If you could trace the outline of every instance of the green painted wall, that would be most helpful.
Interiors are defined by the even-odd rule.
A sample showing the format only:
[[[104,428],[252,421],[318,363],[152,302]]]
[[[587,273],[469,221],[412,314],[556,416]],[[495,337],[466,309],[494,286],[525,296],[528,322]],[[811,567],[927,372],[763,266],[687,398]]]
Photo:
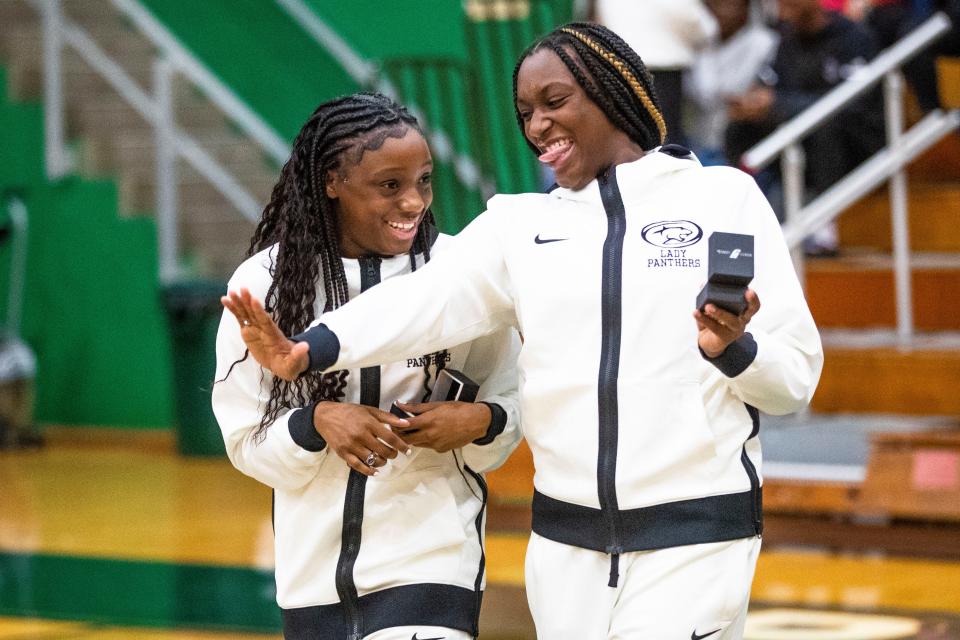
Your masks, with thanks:
[[[327,21],[336,31],[365,57],[380,60],[395,58],[438,58],[450,61],[466,62],[468,55],[465,32],[464,12],[460,0],[349,0],[305,0],[306,4]]]
[[[35,418],[41,423],[135,427],[168,427],[172,421],[170,353],[166,325],[157,285],[155,228],[151,219],[118,219],[116,186],[111,182],[69,178],[50,185],[43,176],[43,118],[39,105],[11,103],[0,86],[0,190],[4,222],[7,197],[17,195],[27,204],[29,219],[28,256],[21,335],[35,351],[38,361]],[[1,310],[5,319],[9,279],[10,249],[7,242],[0,249]]]
[[[258,113],[291,142],[317,104],[337,96],[355,91],[359,88],[323,48],[318,45],[272,0],[142,0],[144,4],[195,54]]]
[[[116,185],[109,181],[94,182],[72,178],[24,194],[30,218],[27,292],[23,334],[37,353],[39,365],[37,384],[37,421],[49,423],[143,427],[168,427],[171,422],[171,367],[165,317],[160,300],[156,267],[156,231],[152,220],[144,218],[118,219]]]

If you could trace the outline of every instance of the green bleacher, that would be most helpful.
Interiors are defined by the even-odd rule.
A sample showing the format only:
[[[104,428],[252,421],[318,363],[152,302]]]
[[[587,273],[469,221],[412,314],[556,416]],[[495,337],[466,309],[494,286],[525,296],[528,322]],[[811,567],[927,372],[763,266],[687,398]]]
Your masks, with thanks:
[[[21,334],[38,355],[36,420],[42,423],[164,428],[170,425],[170,356],[156,270],[156,232],[152,218],[118,218],[116,184],[70,177],[50,184],[43,174],[43,113],[39,103],[15,103],[7,98],[5,74],[0,73],[0,193],[3,197],[2,216],[7,217],[6,201],[15,195],[26,203],[29,217],[29,239]],[[6,313],[10,248],[6,242],[0,252],[0,312]]]

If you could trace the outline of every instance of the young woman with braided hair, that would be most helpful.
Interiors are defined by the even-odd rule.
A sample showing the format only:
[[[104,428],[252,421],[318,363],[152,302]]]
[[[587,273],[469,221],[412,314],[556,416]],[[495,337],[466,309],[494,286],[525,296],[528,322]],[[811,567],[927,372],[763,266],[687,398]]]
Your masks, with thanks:
[[[810,400],[822,369],[822,346],[775,216],[750,177],[729,167],[704,167],[684,149],[662,145],[666,132],[650,77],[639,57],[616,34],[598,25],[574,23],[557,29],[523,52],[514,75],[517,120],[534,153],[554,168],[559,187],[548,194],[500,195],[455,239],[456,251],[320,318],[320,324],[289,341],[246,291],[232,292],[223,304],[249,326],[248,343],[255,358],[283,377],[389,360],[414,348],[431,351],[506,326],[517,326],[524,339],[519,361],[524,435],[534,456],[533,532],[528,546],[525,576],[528,598],[540,638],[547,640],[654,639],[659,640],[740,639],[762,531],[759,414],[796,412]],[[716,231],[753,235],[756,275],[745,295],[745,309],[738,315],[709,303],[697,311],[695,302],[706,277],[709,235]],[[353,326],[357,319],[401,301],[411,303],[384,319],[377,341],[369,341]]]
[[[288,381],[265,372],[244,350],[245,329],[225,311],[217,338],[217,381],[212,402],[233,465],[273,489],[277,592],[286,639],[347,638],[354,640],[466,639],[476,637],[484,574],[483,529],[486,491],[481,472],[499,465],[519,441],[515,362],[520,340],[509,326],[473,341],[454,344],[426,356],[412,349],[385,366],[345,367]],[[245,288],[266,301],[271,316],[282,331],[301,332],[320,314],[337,308],[381,281],[419,269],[452,245],[449,237],[437,233],[430,208],[432,159],[418,123],[404,108],[381,94],[356,94],[321,104],[302,128],[254,234],[248,258],[229,281],[230,289]],[[425,402],[439,371],[445,367],[459,370],[480,384],[479,402]],[[362,321],[372,336],[393,310],[382,308]],[[387,412],[393,401],[412,401],[403,407],[418,415],[405,421]]]

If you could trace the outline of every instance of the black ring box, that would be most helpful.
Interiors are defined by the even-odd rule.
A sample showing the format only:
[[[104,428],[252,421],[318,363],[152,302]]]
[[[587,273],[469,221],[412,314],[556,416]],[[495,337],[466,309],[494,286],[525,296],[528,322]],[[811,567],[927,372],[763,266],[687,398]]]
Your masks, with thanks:
[[[710,303],[737,315],[743,314],[747,306],[745,294],[748,285],[754,277],[754,236],[741,234],[722,232],[713,232],[708,240],[708,281],[698,295],[696,301],[697,309],[703,311],[706,304]]]
[[[479,391],[479,384],[458,370],[445,368],[439,371],[436,382],[430,397],[430,402],[452,401],[475,402]],[[411,418],[415,415],[402,409],[395,402],[391,404],[390,413],[398,417],[406,419]]]

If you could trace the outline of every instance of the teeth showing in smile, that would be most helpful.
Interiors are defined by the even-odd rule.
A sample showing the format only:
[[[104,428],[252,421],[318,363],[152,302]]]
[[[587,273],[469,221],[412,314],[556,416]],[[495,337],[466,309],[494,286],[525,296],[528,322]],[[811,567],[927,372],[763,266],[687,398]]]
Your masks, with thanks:
[[[388,225],[397,230],[402,231],[409,231],[413,229],[416,223],[402,223],[398,222],[388,221]]]
[[[539,157],[540,162],[551,164],[563,157],[567,154],[573,143],[571,139],[565,138],[561,138],[551,142],[544,147],[543,153]]]
[[[564,138],[555,141],[546,146],[544,150],[546,152],[553,152],[561,150],[565,148],[573,142],[569,139]]]

